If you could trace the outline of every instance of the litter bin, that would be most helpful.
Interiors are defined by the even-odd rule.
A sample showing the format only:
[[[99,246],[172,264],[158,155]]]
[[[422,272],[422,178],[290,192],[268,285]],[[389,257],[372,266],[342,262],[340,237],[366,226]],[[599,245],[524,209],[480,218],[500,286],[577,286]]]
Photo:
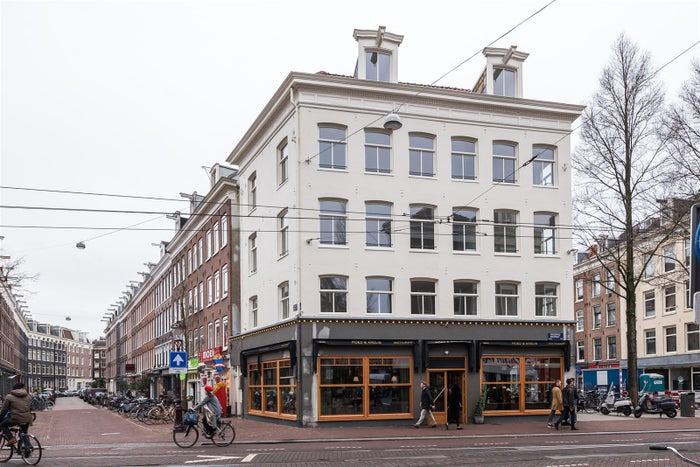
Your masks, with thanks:
[[[680,394],[680,415],[684,417],[695,417],[695,394],[692,392],[688,392]]]

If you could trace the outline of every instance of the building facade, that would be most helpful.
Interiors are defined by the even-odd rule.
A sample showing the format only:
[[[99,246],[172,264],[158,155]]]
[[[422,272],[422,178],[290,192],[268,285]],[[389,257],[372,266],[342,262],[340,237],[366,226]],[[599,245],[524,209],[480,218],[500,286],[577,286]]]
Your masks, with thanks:
[[[523,98],[523,63],[528,55],[514,49],[484,48],[486,65],[473,90],[407,84],[398,82],[398,49],[404,37],[381,29],[354,31],[359,50],[355,76],[290,73],[226,161],[239,167],[241,288],[240,329],[232,328],[231,363],[240,414],[312,426],[324,422],[414,419],[421,380],[426,380],[437,397],[435,415],[444,422],[448,388],[457,383],[462,389],[465,419],[483,387],[488,394],[486,416],[548,413],[550,388],[555,380],[573,372],[570,237],[561,233],[560,226],[571,226],[570,129],[583,107]]]

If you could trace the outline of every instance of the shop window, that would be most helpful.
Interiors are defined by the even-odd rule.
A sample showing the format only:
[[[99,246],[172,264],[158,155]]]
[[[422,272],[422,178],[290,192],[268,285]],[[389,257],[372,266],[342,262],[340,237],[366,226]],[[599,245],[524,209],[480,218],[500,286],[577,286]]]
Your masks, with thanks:
[[[412,414],[412,358],[408,357],[319,357],[320,402],[319,419],[369,419],[410,418]]]
[[[293,368],[289,359],[278,360],[262,362],[262,369],[257,362],[248,364],[248,377],[249,381],[248,388],[249,397],[248,408],[249,412],[259,415],[273,417],[293,419],[296,417],[296,383],[293,373]]]
[[[517,413],[524,413],[531,410],[549,410],[551,399],[551,390],[556,380],[562,378],[562,357],[512,356],[484,356],[481,361],[481,386],[487,389],[486,415],[510,412]]]

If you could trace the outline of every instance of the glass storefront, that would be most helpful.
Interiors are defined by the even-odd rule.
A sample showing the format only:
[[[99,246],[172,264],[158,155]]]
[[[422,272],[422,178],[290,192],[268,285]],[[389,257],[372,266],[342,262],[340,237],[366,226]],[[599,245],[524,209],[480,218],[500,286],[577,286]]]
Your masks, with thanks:
[[[262,362],[262,372],[259,363],[249,363],[248,368],[249,383],[248,388],[248,411],[252,414],[266,416],[292,419],[296,418],[296,386],[290,359]]]
[[[551,398],[551,389],[555,381],[562,378],[562,357],[510,356],[487,356],[481,358],[481,383],[482,387],[486,386],[487,394],[486,415],[493,415],[504,412],[521,413],[532,410],[549,410]]]
[[[411,406],[412,371],[413,358],[408,357],[319,357],[319,381],[320,419],[333,417],[369,419],[394,418],[398,415],[412,417]]]

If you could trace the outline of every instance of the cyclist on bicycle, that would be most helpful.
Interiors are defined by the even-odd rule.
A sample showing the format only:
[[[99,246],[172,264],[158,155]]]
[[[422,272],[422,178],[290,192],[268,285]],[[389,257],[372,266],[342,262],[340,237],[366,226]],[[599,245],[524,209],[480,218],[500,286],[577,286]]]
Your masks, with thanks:
[[[8,445],[14,445],[17,441],[12,434],[10,430],[11,426],[23,424],[29,425],[32,423],[31,406],[31,399],[28,393],[25,389],[25,385],[21,382],[15,384],[11,392],[5,397],[0,414],[0,427],[6,440]]]
[[[211,436],[218,427],[219,426],[218,421],[223,413],[221,405],[217,397],[213,393],[213,388],[207,384],[204,388],[206,395],[202,401],[194,406],[193,410],[197,411],[203,407],[205,408],[204,412],[205,414],[202,419],[207,434]]]

